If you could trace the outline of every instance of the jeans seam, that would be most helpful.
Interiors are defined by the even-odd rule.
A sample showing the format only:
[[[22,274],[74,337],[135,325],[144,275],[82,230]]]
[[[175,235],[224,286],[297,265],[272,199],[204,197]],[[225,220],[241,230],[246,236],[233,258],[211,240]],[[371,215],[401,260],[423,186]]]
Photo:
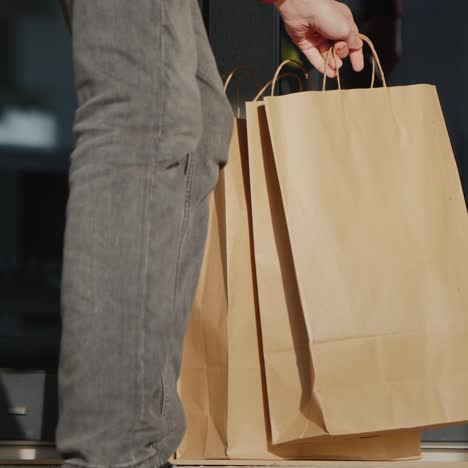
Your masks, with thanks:
[[[141,389],[140,400],[140,412],[136,412],[137,420],[136,418],[134,430],[137,422],[144,416],[144,411],[145,407],[144,403],[145,389],[145,369],[144,365],[145,345],[145,329],[144,324],[146,308],[146,298],[148,282],[149,247],[151,236],[151,223],[149,219],[153,198],[152,194],[154,183],[154,165],[151,165],[145,189],[145,197],[146,199],[143,217],[146,223],[143,235],[143,244],[142,293],[142,299],[140,308],[139,349],[138,357],[140,372],[139,376],[137,375],[137,396],[138,394],[138,389]]]
[[[159,107],[158,120],[158,133],[154,141],[155,148],[156,152],[159,148],[163,131],[163,119],[164,113],[166,106],[165,106],[167,98],[163,98],[163,96],[167,96],[169,93],[165,92],[163,88],[167,80],[165,80],[166,63],[165,46],[164,38],[165,22],[165,17],[164,0],[160,2],[161,33],[160,38],[161,43],[160,47],[161,61],[161,66],[156,68],[160,69],[159,70],[159,76],[158,78],[161,102]]]
[[[190,158],[189,162],[189,166],[187,170],[187,185],[185,193],[185,198],[184,215],[182,227],[182,237],[185,238],[185,232],[188,219],[189,215],[189,210],[191,202],[192,186],[193,175],[195,163],[195,158],[193,154],[190,154],[189,157]],[[182,238],[181,243],[180,250],[182,246],[183,240]]]
[[[144,220],[147,224],[143,234],[143,265],[142,280],[143,284],[142,289],[142,299],[140,309],[140,337],[136,377],[136,407],[134,423],[130,435],[133,439],[135,448],[137,446],[136,433],[136,429],[139,422],[144,417],[145,403],[145,364],[144,360],[145,348],[145,331],[144,322],[147,300],[146,296],[148,287],[148,278],[149,246],[151,235],[151,223],[148,219],[153,199],[153,192],[155,172],[155,158],[151,154],[149,174],[146,185],[145,195],[146,199],[144,213]],[[161,67],[156,67],[159,73],[157,81],[159,88],[159,92],[161,97],[165,95],[162,90],[164,83],[165,56],[164,33],[165,19],[163,1],[155,3],[155,5],[159,4],[159,16],[161,19],[160,28],[160,43]],[[157,152],[158,146],[161,140],[163,121],[162,121],[165,99],[161,99],[161,105],[159,106],[158,121],[154,122],[157,129],[157,134],[154,141],[154,146],[150,145],[151,151]],[[140,411],[137,410],[140,405]]]
[[[174,314],[176,302],[176,298],[179,281],[179,277],[181,254],[185,240],[191,202],[192,184],[195,161],[193,154],[188,154],[189,160],[187,171],[187,178],[185,194],[184,211],[181,229],[181,235],[177,253],[175,278],[171,312],[171,316]],[[167,408],[167,392],[165,388],[163,390],[163,409],[162,416],[164,416]],[[171,428],[168,433],[172,432],[173,428]]]
[[[167,404],[166,397],[166,391],[165,372],[165,366],[163,370],[162,368],[161,377],[162,399],[161,412],[161,416],[163,416],[165,415],[166,405]]]

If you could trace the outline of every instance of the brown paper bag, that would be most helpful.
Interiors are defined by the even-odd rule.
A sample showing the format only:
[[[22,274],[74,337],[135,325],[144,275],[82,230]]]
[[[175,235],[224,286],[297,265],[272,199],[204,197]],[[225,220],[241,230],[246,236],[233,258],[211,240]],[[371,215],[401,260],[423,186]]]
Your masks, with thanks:
[[[270,442],[268,413],[262,367],[253,265],[251,233],[249,217],[250,212],[249,185],[245,121],[237,119],[228,164],[215,191],[212,204],[208,243],[193,312],[187,332],[179,390],[187,415],[187,431],[175,457],[179,459],[221,459],[226,458],[249,459],[330,459],[383,460],[417,458],[420,454],[419,434],[415,432],[354,440],[306,442],[273,447]]]
[[[283,336],[273,340],[273,326],[265,333],[262,314],[266,365],[270,375],[277,373],[268,383],[270,415],[275,415],[273,442],[282,442],[300,437],[369,433],[402,428],[413,428],[466,421],[468,417],[468,369],[464,360],[468,350],[468,218],[460,182],[435,87],[426,85],[404,87],[305,93],[264,99],[266,112],[296,277],[289,280],[297,284],[307,337],[299,338],[300,353]],[[283,394],[294,362],[299,369],[308,369],[311,381],[302,384],[300,397],[295,393],[295,407],[271,412],[272,401],[281,406],[277,396],[272,396],[276,382],[282,382]],[[292,373],[296,379],[304,373],[296,369]]]
[[[246,113],[248,125],[248,135],[254,247],[262,342],[272,441],[292,441],[308,436],[326,435],[318,402],[314,401],[312,393],[313,371],[308,336],[305,325],[297,284],[279,184],[273,156],[264,103],[260,102],[246,103]]]
[[[289,440],[303,439],[307,432],[319,438],[309,439],[317,444],[339,445],[344,444],[351,448],[366,442],[399,439],[401,445],[406,440],[414,443],[417,451],[419,435],[412,431],[395,431],[376,438],[350,438],[346,440],[328,435],[320,426],[320,409],[316,402],[310,400],[312,394],[313,374],[307,335],[298,292],[289,240],[279,186],[273,158],[265,111],[263,103],[254,102],[245,104],[248,125],[249,163],[251,185],[254,246],[262,340],[269,420],[271,424],[271,441],[286,434]]]
[[[200,278],[184,343],[184,350],[181,375],[178,383],[179,393],[184,405],[187,422],[187,430],[176,454],[177,458],[222,458],[226,457],[227,437],[227,372],[228,368],[227,351],[227,323],[228,315],[226,281],[226,258],[224,187],[224,172],[222,171],[210,203],[210,216],[207,241]]]

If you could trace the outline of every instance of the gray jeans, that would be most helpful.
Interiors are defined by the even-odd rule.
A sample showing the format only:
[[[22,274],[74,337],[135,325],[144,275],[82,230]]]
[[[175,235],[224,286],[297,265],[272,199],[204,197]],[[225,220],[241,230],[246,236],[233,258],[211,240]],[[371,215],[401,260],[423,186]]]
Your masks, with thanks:
[[[209,195],[217,181],[220,167],[225,165],[233,118],[207,38],[196,0],[63,0],[63,6],[72,34],[78,108],[75,122],[76,148],[71,156],[70,193],[67,212],[62,293],[62,334],[59,368],[59,418],[56,434],[57,448],[64,460],[64,467],[155,467],[167,461],[182,439],[185,428],[184,412],[176,391],[177,380],[180,372],[183,340],[197,282],[206,237]]]

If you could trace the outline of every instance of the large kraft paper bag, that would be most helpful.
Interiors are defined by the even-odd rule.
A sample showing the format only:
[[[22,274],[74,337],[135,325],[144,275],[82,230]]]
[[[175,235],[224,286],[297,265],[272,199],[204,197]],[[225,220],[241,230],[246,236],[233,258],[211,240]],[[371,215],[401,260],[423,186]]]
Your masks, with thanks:
[[[259,306],[260,323],[269,419],[271,426],[271,440],[275,443],[281,437],[293,441],[313,436],[317,444],[346,443],[350,445],[380,440],[374,437],[354,438],[342,442],[340,437],[331,436],[324,430],[319,406],[312,396],[314,373],[310,355],[309,343],[299,296],[279,185],[274,163],[264,104],[258,102],[246,103],[246,111],[248,127],[249,165],[250,174],[255,261]],[[420,450],[419,434],[413,431],[393,431],[384,435],[381,440],[389,438],[400,439],[400,444],[411,443],[415,454]]]
[[[238,119],[235,126],[229,157],[229,163],[223,171],[212,200],[209,234],[201,277],[186,338],[179,390],[187,415],[187,431],[175,458],[196,460],[233,458],[242,459],[331,459],[382,460],[417,458],[420,454],[419,436],[416,432],[350,440],[312,442],[304,441],[299,443],[276,446],[271,445],[259,333],[250,223],[250,198],[245,121]]]
[[[219,180],[211,199],[207,242],[198,285],[185,339],[181,374],[178,384],[178,390],[184,406],[187,423],[187,428],[184,438],[177,451],[176,458],[200,459],[209,458],[225,458],[227,443],[227,373],[228,369],[227,352],[227,325],[228,313],[227,304],[225,218],[224,193],[224,171],[221,171]]]
[[[458,173],[435,87],[427,85],[300,93],[293,95],[265,98],[265,107],[301,306],[308,338],[303,356],[279,342],[266,359],[283,381],[285,361],[310,359],[309,370],[311,382],[303,386],[302,400],[295,413],[296,419],[305,422],[301,437],[371,433],[402,428],[417,428],[466,421],[468,417],[468,369],[465,358],[468,348],[468,218]],[[291,441],[291,434],[279,417],[274,442]]]

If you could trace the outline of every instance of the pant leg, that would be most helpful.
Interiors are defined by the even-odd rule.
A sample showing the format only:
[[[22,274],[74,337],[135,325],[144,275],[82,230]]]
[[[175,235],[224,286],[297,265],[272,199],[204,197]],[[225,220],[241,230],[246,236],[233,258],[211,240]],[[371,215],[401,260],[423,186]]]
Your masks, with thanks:
[[[213,60],[206,72],[208,80],[200,81],[200,68],[211,53],[203,38],[195,0],[107,0],[79,1],[65,0],[64,4],[72,32],[78,108],[75,121],[76,147],[71,157],[70,196],[67,208],[62,295],[62,334],[59,368],[59,418],[56,434],[57,447],[64,460],[64,466],[101,467],[154,467],[166,461],[181,440],[185,427],[183,411],[176,393],[183,336],[198,276],[206,234],[207,196],[216,182],[218,168],[224,161],[232,125],[232,115],[223,94]]]
[[[197,79],[201,96],[203,129],[199,145],[193,156],[193,178],[189,214],[187,218],[187,227],[180,258],[181,274],[179,280],[178,293],[175,299],[175,311],[178,323],[171,338],[171,362],[168,368],[168,406],[175,414],[181,406],[176,387],[181,368],[183,342],[199,276],[208,225],[209,197],[218,180],[219,169],[227,163],[227,155],[234,119],[230,104],[227,100],[198,6],[194,7],[194,25],[198,52]],[[174,452],[182,439],[178,437],[177,441],[169,440],[163,451],[167,455]]]
[[[183,342],[198,282],[207,233],[210,195],[218,181],[219,171],[227,162],[227,155],[233,127],[234,117],[230,104],[225,94],[223,86],[209,42],[197,2],[192,2],[195,42],[197,49],[197,67],[196,76],[201,102],[202,131],[197,149],[191,155],[191,178],[186,223],[180,252],[176,294],[174,301],[174,318],[176,325],[171,328],[169,360],[164,374],[166,395],[165,409],[168,420],[173,424],[178,424],[178,431],[167,431],[171,435],[159,446],[164,460],[174,453],[182,439],[185,428],[185,418],[182,405],[177,392],[177,382],[180,374],[183,349]]]

